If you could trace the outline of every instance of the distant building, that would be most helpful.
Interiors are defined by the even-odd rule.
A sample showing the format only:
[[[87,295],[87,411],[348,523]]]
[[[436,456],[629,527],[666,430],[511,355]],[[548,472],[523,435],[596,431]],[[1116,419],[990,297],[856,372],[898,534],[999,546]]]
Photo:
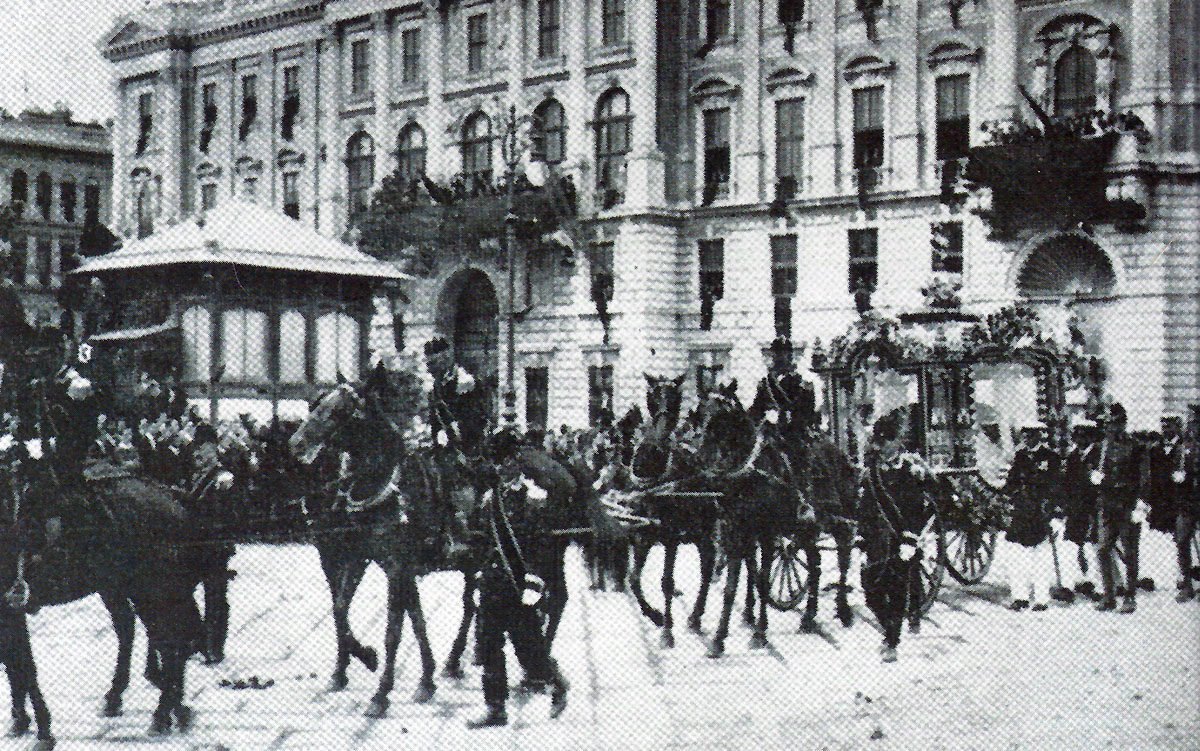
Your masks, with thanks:
[[[1054,330],[1072,330],[1102,363],[1106,391],[1128,405],[1135,427],[1200,399],[1200,217],[1200,19],[1191,0],[1012,0],[915,2],[751,0],[600,0],[478,1],[216,0],[158,5],[122,19],[101,42],[116,78],[114,218],[120,233],[140,236],[235,194],[264,202],[333,236],[342,236],[386,176],[475,177],[503,173],[501,127],[510,106],[540,123],[527,158],[573,177],[580,194],[573,269],[552,262],[522,268],[516,353],[519,411],[529,423],[582,424],[643,399],[643,372],[687,374],[689,400],[715,380],[737,377],[747,399],[765,367],[764,349],[779,333],[805,345],[837,336],[867,306],[891,315],[923,305],[921,289],[934,278],[960,285],[963,308],[983,313],[1017,301],[1035,306]],[[1021,225],[999,233],[972,210],[987,203],[940,200],[963,192],[958,177],[969,150],[986,142],[985,121],[1035,120],[1021,89],[1051,115],[1132,111],[1146,125],[1148,143],[1121,134],[1099,176],[1101,197],[1145,211],[1138,220]],[[494,245],[468,241],[441,248],[418,273],[405,314],[408,349],[439,333],[450,338],[460,359],[486,375],[503,372],[507,276]],[[385,355],[391,345],[382,314],[374,344]],[[603,298],[611,326],[605,337],[595,298]]]
[[[59,313],[53,292],[62,284],[63,258],[77,252],[81,235],[88,225],[107,225],[111,209],[112,159],[110,131],[100,124],[75,122],[67,109],[49,112],[27,111],[16,117],[0,116],[0,205],[21,205],[21,218],[13,233],[12,263],[4,268],[18,286],[31,322],[57,321]]]

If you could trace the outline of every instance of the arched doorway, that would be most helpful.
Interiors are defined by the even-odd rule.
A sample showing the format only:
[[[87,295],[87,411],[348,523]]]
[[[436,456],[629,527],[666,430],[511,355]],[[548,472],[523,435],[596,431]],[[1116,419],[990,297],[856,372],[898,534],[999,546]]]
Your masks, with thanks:
[[[456,363],[472,373],[487,391],[495,408],[495,399],[498,389],[499,348],[499,303],[495,289],[488,276],[478,269],[465,269],[448,278],[439,298],[438,329],[451,343]]]

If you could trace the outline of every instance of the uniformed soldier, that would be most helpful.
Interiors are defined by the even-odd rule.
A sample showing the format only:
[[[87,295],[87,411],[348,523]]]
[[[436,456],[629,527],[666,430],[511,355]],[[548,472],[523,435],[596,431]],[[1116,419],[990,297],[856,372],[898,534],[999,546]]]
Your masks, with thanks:
[[[1171,480],[1177,489],[1177,515],[1175,535],[1178,561],[1181,577],[1177,601],[1184,602],[1194,597],[1196,592],[1195,583],[1199,581],[1194,575],[1193,563],[1191,546],[1192,538],[1196,534],[1197,520],[1200,516],[1200,405],[1192,405],[1187,432],[1182,447],[1182,469],[1172,471]]]
[[[1151,506],[1147,521],[1150,528],[1173,536],[1176,531],[1178,511],[1182,498],[1185,462],[1184,425],[1182,415],[1164,415],[1160,422],[1161,431],[1142,451],[1140,496]]]
[[[433,389],[430,398],[430,425],[436,446],[454,448],[468,456],[476,456],[480,450],[488,428],[489,409],[486,395],[475,377],[460,365],[454,363],[449,345],[444,338],[436,337],[427,343],[424,349],[428,369],[433,379]]]
[[[192,468],[189,492],[189,498],[199,521],[205,528],[218,537],[227,527],[229,494],[234,484],[234,475],[221,463],[218,434],[209,423],[200,423],[191,442],[189,456]],[[204,592],[204,660],[207,665],[223,662],[229,622],[228,584],[231,577],[229,562],[235,551],[235,545],[218,539],[207,546],[201,582]]]
[[[1097,423],[1089,419],[1080,419],[1073,425],[1070,445],[1063,464],[1063,484],[1060,491],[1065,503],[1065,522],[1062,537],[1076,546],[1076,556],[1071,556],[1060,550],[1059,560],[1062,565],[1064,582],[1071,582],[1075,593],[1093,599],[1097,597],[1095,583],[1087,578],[1088,564],[1088,544],[1096,542],[1097,490],[1089,478],[1098,463],[1102,434]]]
[[[546,543],[539,540],[535,517],[538,505],[546,500],[547,492],[521,472],[519,456],[522,438],[512,432],[496,435],[493,445],[499,468],[499,482],[484,494],[480,521],[491,544],[479,576],[479,605],[477,627],[477,646],[483,666],[482,684],[487,710],[483,716],[467,723],[471,729],[506,725],[508,686],[504,645],[509,639],[529,684],[550,684],[552,697],[551,718],[556,718],[566,709],[568,684],[549,652],[536,606],[546,586],[532,564],[539,558],[538,546]]]
[[[1145,520],[1146,509],[1137,497],[1140,483],[1140,469],[1134,443],[1126,431],[1127,413],[1121,404],[1115,403],[1110,406],[1104,422],[1104,437],[1101,443],[1096,467],[1090,474],[1090,483],[1098,489],[1098,517],[1097,522],[1098,556],[1103,586],[1103,598],[1096,609],[1104,611],[1117,609],[1114,554],[1119,541],[1123,552],[1127,578],[1120,613],[1133,613],[1136,609],[1136,594],[1138,578],[1138,559],[1141,525]]]
[[[1056,498],[1060,484],[1060,459],[1049,444],[1047,426],[1037,420],[1022,426],[1020,441],[1007,477],[1006,489],[1013,502],[1012,516],[1006,539],[1013,543],[1010,583],[1012,600],[1009,608],[1018,611],[1031,606],[1034,611],[1047,610],[1052,569],[1050,542],[1053,519],[1061,529],[1061,511],[1052,499]]]

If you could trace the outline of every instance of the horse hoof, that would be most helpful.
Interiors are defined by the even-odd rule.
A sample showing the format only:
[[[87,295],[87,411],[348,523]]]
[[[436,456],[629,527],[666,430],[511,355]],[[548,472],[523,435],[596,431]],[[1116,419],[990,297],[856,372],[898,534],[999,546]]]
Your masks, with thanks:
[[[332,693],[340,692],[346,688],[348,684],[348,678],[344,675],[335,675],[330,678],[328,686],[328,691]]]
[[[373,673],[377,671],[378,667],[378,655],[376,650],[371,647],[365,647],[362,652],[358,657],[360,661],[368,671]]]
[[[675,647],[675,640],[672,633],[668,632],[663,632],[660,636],[660,648],[667,649],[671,649]]]
[[[155,714],[152,719],[151,725],[149,731],[149,735],[153,737],[163,736],[169,734],[171,726],[171,720],[169,714],[162,716]]]
[[[811,634],[817,632],[817,624],[815,618],[806,616],[802,620],[799,627],[799,633]]]
[[[749,643],[750,649],[762,649],[766,647],[768,642],[766,636],[763,634],[756,633],[752,635]]]
[[[687,626],[690,631],[697,634],[702,632],[702,627],[701,618],[692,616],[688,619]]]
[[[368,708],[364,714],[367,718],[376,719],[382,719],[386,717],[389,706],[389,701],[385,698],[379,698],[377,697],[372,699]]]
[[[442,671],[443,676],[456,680],[462,680],[467,676],[459,663],[455,662],[456,663],[447,663],[444,667]]]
[[[431,682],[421,684],[414,693],[412,699],[413,703],[420,704],[425,704],[431,702],[436,691],[436,686]]]
[[[52,737],[48,737],[46,738],[39,738],[35,745],[33,747],[33,751],[53,751],[56,746],[56,740]]]
[[[181,705],[174,711],[175,721],[175,725],[180,732],[184,733],[191,729],[194,719],[194,711],[189,707]]]
[[[707,658],[715,659],[723,657],[725,651],[723,643],[714,641],[714,642],[710,644],[707,654]]]
[[[921,620],[913,620],[909,622],[909,632],[915,634],[920,633],[921,629]]]
[[[31,724],[29,719],[25,719],[23,720],[15,720],[9,732],[10,737],[20,737],[25,735],[30,731]]]
[[[122,701],[121,697],[106,696],[102,715],[107,718],[113,718],[121,716],[122,712]]]
[[[854,615],[852,610],[848,607],[838,609],[837,617],[842,625],[847,628],[852,626],[854,622]]]

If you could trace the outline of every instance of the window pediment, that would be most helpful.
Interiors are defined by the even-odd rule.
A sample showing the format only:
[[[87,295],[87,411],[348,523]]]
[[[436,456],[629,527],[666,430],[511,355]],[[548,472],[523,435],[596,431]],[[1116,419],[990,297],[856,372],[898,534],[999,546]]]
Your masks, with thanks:
[[[773,72],[767,76],[765,84],[768,91],[773,92],[780,88],[792,86],[812,86],[815,81],[815,75],[810,71],[799,69],[795,67],[784,67]]]
[[[843,76],[846,81],[851,83],[863,77],[871,76],[878,77],[889,76],[897,67],[895,61],[885,61],[872,55],[866,55],[854,59],[843,68]]]
[[[263,170],[263,164],[261,160],[256,160],[249,157],[241,157],[235,164],[235,172],[240,176],[256,176],[261,174]]]
[[[305,155],[292,149],[282,149],[277,156],[277,163],[279,167],[298,166],[303,164],[305,160]]]
[[[199,180],[215,180],[220,178],[222,171],[221,167],[210,162],[203,162],[196,167],[196,175]]]
[[[740,87],[721,78],[713,77],[702,81],[692,88],[691,93],[694,101],[699,102],[715,98],[736,99],[740,94]]]
[[[931,50],[926,57],[927,66],[933,71],[946,64],[956,63],[971,65],[978,65],[982,55],[982,48],[978,47],[973,48],[956,41],[949,41],[938,45]]]

